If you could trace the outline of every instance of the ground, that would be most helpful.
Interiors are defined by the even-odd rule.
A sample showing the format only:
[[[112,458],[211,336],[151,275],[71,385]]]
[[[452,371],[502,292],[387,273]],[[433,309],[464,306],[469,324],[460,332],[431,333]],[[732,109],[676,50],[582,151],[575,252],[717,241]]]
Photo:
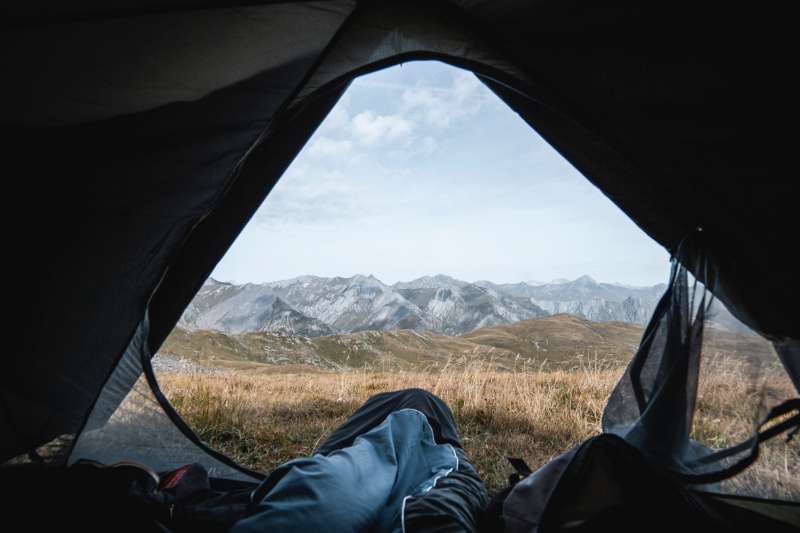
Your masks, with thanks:
[[[466,449],[492,492],[505,487],[510,470],[506,457],[521,457],[534,468],[600,431],[600,420],[607,398],[625,368],[618,361],[579,357],[571,367],[547,367],[500,370],[486,362],[448,366],[435,372],[371,369],[342,371],[316,370],[300,366],[252,365],[216,370],[187,362],[162,368],[160,380],[170,400],[204,440],[248,467],[267,472],[286,460],[310,454],[327,435],[373,393],[412,387],[424,388],[443,398],[454,412]],[[724,446],[747,437],[752,429],[753,405],[767,399],[789,396],[790,385],[774,368],[762,376],[763,387],[753,388],[751,379],[744,379],[745,368],[719,356],[706,362],[693,436],[713,446]],[[766,494],[780,498],[800,499],[800,455],[797,442],[786,443],[778,437],[764,446],[758,462],[732,483],[745,492]]]

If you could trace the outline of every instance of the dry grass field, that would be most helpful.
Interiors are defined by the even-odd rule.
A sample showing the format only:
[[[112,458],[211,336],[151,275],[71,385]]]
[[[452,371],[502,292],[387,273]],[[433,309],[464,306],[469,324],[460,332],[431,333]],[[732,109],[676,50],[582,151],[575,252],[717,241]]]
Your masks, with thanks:
[[[266,472],[287,460],[312,453],[316,445],[373,393],[412,387],[426,388],[444,399],[455,413],[466,449],[492,492],[503,487],[511,470],[505,457],[523,457],[533,468],[600,431],[600,420],[608,395],[623,371],[619,363],[590,359],[571,368],[522,368],[504,372],[484,363],[449,365],[437,372],[361,370],[330,372],[307,370],[296,373],[286,367],[279,373],[265,365],[210,373],[168,373],[161,376],[162,386],[171,401],[204,440],[247,466]],[[721,447],[746,437],[753,428],[753,406],[762,402],[771,403],[790,394],[789,381],[772,369],[762,376],[761,386],[754,387],[746,367],[717,356],[706,363],[694,429],[697,439]],[[788,444],[778,437],[764,446],[758,462],[733,482],[743,491],[766,493],[779,498],[800,499],[800,456],[797,439]]]

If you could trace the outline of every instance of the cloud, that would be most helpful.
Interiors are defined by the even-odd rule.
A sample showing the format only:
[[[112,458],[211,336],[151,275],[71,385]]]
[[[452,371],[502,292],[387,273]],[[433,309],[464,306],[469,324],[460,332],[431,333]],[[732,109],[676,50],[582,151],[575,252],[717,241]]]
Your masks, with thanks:
[[[292,225],[296,226],[356,218],[362,215],[368,206],[364,204],[358,185],[338,170],[328,170],[319,165],[302,164],[291,167],[271,192],[257,212],[255,217],[258,222],[274,226]]]
[[[434,137],[428,135],[421,139],[419,146],[419,153],[423,155],[429,155],[436,151],[438,147],[438,144]]]
[[[326,130],[337,130],[346,129],[350,123],[350,115],[349,110],[351,103],[351,96],[346,92],[339,100],[324,120],[323,127]]]
[[[463,71],[454,76],[450,87],[418,86],[405,90],[402,95],[402,111],[430,126],[438,128],[446,128],[459,119],[476,114],[486,101],[486,90],[474,76]]]
[[[312,142],[308,149],[308,155],[314,157],[336,156],[348,154],[353,149],[353,143],[348,140],[338,140],[323,136],[321,136],[312,141]]]
[[[465,72],[459,72],[438,83],[420,83],[413,87],[403,84],[384,83],[380,82],[369,83],[361,82],[362,89],[367,88],[375,94],[393,92],[392,96],[383,99],[383,106],[352,113],[352,98],[346,93],[329,114],[307,148],[308,155],[313,158],[326,158],[342,156],[350,163],[361,160],[369,154],[364,148],[387,148],[389,157],[410,157],[429,156],[438,150],[437,131],[449,128],[457,121],[477,113],[487,100],[487,91],[473,75]]]
[[[395,141],[407,139],[410,135],[415,126],[413,122],[398,114],[382,115],[377,114],[370,110],[367,110],[356,115],[352,120],[352,135],[360,142],[364,144],[371,145],[379,143]]]
[[[416,167],[389,163],[388,168],[382,164],[387,159],[409,160],[429,156],[438,150],[442,129],[452,127],[457,121],[477,113],[486,100],[486,91],[472,74],[458,73],[437,84],[419,84],[414,87],[406,86],[382,102],[387,105],[376,108],[360,106],[355,109],[348,93],[333,108],[296,162],[292,164],[257,214],[256,219],[270,225],[310,225],[359,220],[390,208],[384,203],[388,195],[395,204],[408,200],[393,186],[414,178]],[[371,87],[374,92],[386,91],[387,87]],[[380,100],[374,99],[369,104],[380,104]],[[376,186],[378,180],[385,184]]]
[[[390,150],[386,153],[391,157],[401,159],[411,159],[420,157],[429,156],[438,150],[439,144],[433,136],[429,135],[424,135],[426,136],[413,138],[404,143],[402,147]]]

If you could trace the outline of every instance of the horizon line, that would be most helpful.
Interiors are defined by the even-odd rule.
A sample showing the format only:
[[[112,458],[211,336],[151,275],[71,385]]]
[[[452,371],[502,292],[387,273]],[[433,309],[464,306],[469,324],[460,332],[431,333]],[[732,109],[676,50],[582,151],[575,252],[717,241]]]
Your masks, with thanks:
[[[628,283],[605,281],[599,281],[591,275],[585,274],[572,279],[564,278],[556,278],[545,282],[533,280],[522,280],[510,282],[495,282],[484,278],[473,281],[466,281],[447,274],[439,273],[431,275],[425,275],[406,281],[401,280],[394,283],[387,283],[373,274],[364,274],[359,273],[349,276],[324,276],[312,274],[303,274],[293,277],[269,281],[258,282],[248,281],[241,282],[218,279],[210,275],[203,284],[213,281],[217,283],[232,285],[264,285],[294,281],[302,278],[333,279],[337,278],[344,279],[351,279],[359,277],[366,278],[372,278],[389,287],[404,283],[411,283],[417,281],[443,277],[459,282],[474,285],[484,282],[496,285],[504,285],[523,284],[534,287],[548,285],[573,283],[585,278],[596,284],[612,285],[624,288],[651,288],[666,284],[666,282],[661,282],[650,285],[637,285]]]

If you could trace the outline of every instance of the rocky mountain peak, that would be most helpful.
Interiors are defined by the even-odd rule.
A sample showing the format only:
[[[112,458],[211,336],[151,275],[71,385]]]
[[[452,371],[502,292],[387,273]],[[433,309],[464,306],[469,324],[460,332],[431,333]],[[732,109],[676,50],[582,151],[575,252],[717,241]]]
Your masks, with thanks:
[[[442,274],[421,277],[411,281],[387,285],[373,275],[358,274],[350,277],[301,276],[278,282],[237,285],[210,278],[184,313],[180,326],[189,329],[216,329],[226,332],[257,331],[282,331],[312,336],[340,332],[410,329],[455,335],[465,333],[480,327],[509,324],[551,314],[568,313],[588,320],[601,321],[615,320],[643,324],[647,322],[663,289],[656,287],[632,287],[598,282],[587,275],[565,282],[553,282],[536,285],[525,283],[496,283],[485,281],[471,283]]]

